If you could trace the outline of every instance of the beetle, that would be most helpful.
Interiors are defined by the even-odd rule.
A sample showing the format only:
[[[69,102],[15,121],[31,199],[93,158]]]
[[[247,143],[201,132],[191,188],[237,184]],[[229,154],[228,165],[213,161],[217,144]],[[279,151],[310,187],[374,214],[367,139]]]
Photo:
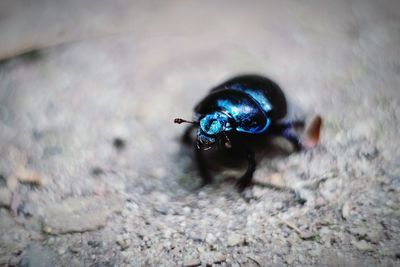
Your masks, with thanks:
[[[191,123],[185,132],[183,137],[184,141],[189,142],[191,133],[195,128],[197,138],[195,146],[197,164],[204,185],[211,183],[213,179],[209,171],[202,151],[213,148],[224,149],[233,149],[240,150],[247,159],[248,165],[246,172],[237,182],[238,190],[242,191],[251,184],[253,175],[256,168],[255,153],[251,146],[254,140],[274,136],[282,136],[289,141],[297,152],[304,147],[312,147],[318,142],[321,123],[321,117],[317,117],[311,130],[311,145],[302,143],[299,137],[294,134],[293,128],[304,127],[304,121],[297,120],[291,121],[282,121],[287,112],[287,101],[281,88],[270,79],[259,75],[241,75],[228,80],[212,89],[207,96],[196,105],[194,109],[195,113],[193,121],[177,118],[173,121],[178,124],[185,123]]]

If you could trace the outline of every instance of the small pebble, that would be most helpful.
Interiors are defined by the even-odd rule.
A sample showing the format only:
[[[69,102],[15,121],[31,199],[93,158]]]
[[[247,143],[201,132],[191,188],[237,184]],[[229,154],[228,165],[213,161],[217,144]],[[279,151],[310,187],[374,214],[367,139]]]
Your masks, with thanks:
[[[353,241],[351,242],[358,250],[363,251],[373,251],[374,249],[371,244],[370,244],[364,240],[360,240],[362,241]]]
[[[94,167],[91,171],[91,174],[94,176],[99,176],[103,174],[104,174],[104,172],[102,168],[98,167]]]
[[[68,250],[67,249],[66,247],[62,247],[58,248],[57,253],[60,255],[66,254],[64,253]]]
[[[117,138],[119,137],[113,139],[113,146],[118,150],[124,149],[126,145],[125,141],[121,138]]]
[[[201,265],[201,261],[199,259],[195,258],[191,259],[186,259],[183,264],[186,267],[194,267],[199,266]]]
[[[183,208],[183,212],[185,215],[189,215],[191,212],[191,208],[186,206]]]
[[[213,234],[209,233],[206,235],[205,241],[209,244],[212,245],[214,245],[217,239],[216,238]]]
[[[73,247],[69,247],[69,249],[72,253],[76,254],[80,252],[80,248],[75,246],[71,246]]]
[[[281,202],[277,202],[273,204],[273,208],[276,210],[283,210],[284,208],[284,204]]]
[[[126,239],[122,236],[118,236],[120,237],[117,237],[116,243],[120,246],[122,250],[123,250],[127,249],[130,245],[131,243],[129,239]]]
[[[203,192],[205,191],[201,191],[198,193],[198,197],[201,199],[203,199],[207,197],[207,193]]]
[[[226,257],[221,253],[217,252],[214,256],[214,263],[217,264],[221,264],[221,263],[226,261]]]
[[[102,242],[98,241],[90,240],[86,243],[90,246],[93,247],[98,247],[102,245]]]
[[[159,205],[155,207],[155,210],[161,214],[163,215],[167,215],[169,210],[168,211],[168,207],[165,205]]]
[[[228,246],[235,246],[239,245],[242,241],[241,235],[240,237],[238,234],[232,233],[233,234],[229,234],[227,241]]]
[[[30,203],[22,203],[18,206],[17,210],[17,214],[26,217],[32,217],[34,214],[34,208],[32,204]]]

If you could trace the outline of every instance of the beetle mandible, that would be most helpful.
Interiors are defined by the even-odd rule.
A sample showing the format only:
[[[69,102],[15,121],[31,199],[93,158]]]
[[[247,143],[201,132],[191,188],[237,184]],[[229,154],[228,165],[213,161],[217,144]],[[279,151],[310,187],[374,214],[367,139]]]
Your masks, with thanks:
[[[295,127],[304,127],[304,121],[282,121],[287,112],[287,102],[284,93],[276,83],[265,77],[257,75],[241,75],[233,78],[213,88],[207,96],[194,107],[194,121],[188,121],[177,117],[174,122],[179,124],[183,122],[193,124],[185,131],[184,140],[188,141],[191,131],[197,128],[197,139],[195,147],[196,153],[196,159],[200,174],[203,180],[203,185],[211,183],[212,177],[207,168],[202,151],[215,147],[222,149],[240,148],[248,161],[247,170],[237,183],[237,188],[241,191],[251,184],[253,174],[256,168],[255,151],[249,146],[255,138],[274,136],[282,136],[292,143],[295,150],[298,151],[307,146],[291,131]],[[314,139],[314,144],[318,143],[321,120],[318,115],[312,134]]]

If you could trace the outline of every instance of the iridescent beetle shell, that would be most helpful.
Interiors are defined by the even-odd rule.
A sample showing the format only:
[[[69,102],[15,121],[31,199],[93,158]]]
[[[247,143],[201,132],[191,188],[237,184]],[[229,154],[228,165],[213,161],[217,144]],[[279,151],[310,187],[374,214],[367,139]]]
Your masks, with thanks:
[[[202,100],[195,108],[195,120],[200,121],[200,126],[197,132],[197,138],[200,143],[208,145],[213,144],[216,140],[218,135],[234,131],[250,134],[262,134],[267,132],[271,122],[281,119],[286,115],[287,105],[285,97],[282,91],[278,85],[267,78],[254,75],[238,76],[212,89],[209,95]]]
[[[304,120],[282,120],[287,112],[287,104],[284,94],[278,85],[269,79],[261,76],[253,75],[243,75],[229,80],[214,88],[210,92],[194,109],[195,113],[193,122],[178,118],[173,121],[179,124],[186,122],[192,125],[187,128],[183,137],[183,141],[189,144],[192,130],[197,129],[197,138],[195,150],[196,161],[204,185],[211,183],[213,179],[209,171],[202,151],[212,147],[232,149],[243,154],[248,162],[246,171],[237,182],[237,186],[240,191],[251,184],[256,165],[254,146],[257,140],[274,136],[280,136],[286,138],[293,146],[294,150],[298,151],[302,149],[315,147],[318,143],[322,120],[320,116],[316,116],[307,131],[309,138],[302,139],[293,131],[300,127],[304,128]]]

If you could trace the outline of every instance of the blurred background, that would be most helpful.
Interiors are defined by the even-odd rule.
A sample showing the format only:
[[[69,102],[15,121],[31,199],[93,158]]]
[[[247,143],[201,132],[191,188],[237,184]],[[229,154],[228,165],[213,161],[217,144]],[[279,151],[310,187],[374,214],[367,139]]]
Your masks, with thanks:
[[[400,107],[400,2],[395,0],[373,1],[314,1],[310,0],[258,1],[99,1],[1,0],[0,8],[0,266],[184,266],[396,266],[400,264],[400,166],[399,139]],[[291,103],[289,117],[309,120],[318,113],[324,120],[321,144],[315,150],[267,158],[260,155],[255,178],[258,183],[274,186],[255,186],[247,190],[244,197],[237,193],[232,183],[223,179],[200,190],[195,189],[199,179],[191,154],[179,141],[184,128],[172,123],[175,117],[191,118],[194,105],[214,86],[233,76],[245,73],[255,73],[269,77],[280,85]]]

